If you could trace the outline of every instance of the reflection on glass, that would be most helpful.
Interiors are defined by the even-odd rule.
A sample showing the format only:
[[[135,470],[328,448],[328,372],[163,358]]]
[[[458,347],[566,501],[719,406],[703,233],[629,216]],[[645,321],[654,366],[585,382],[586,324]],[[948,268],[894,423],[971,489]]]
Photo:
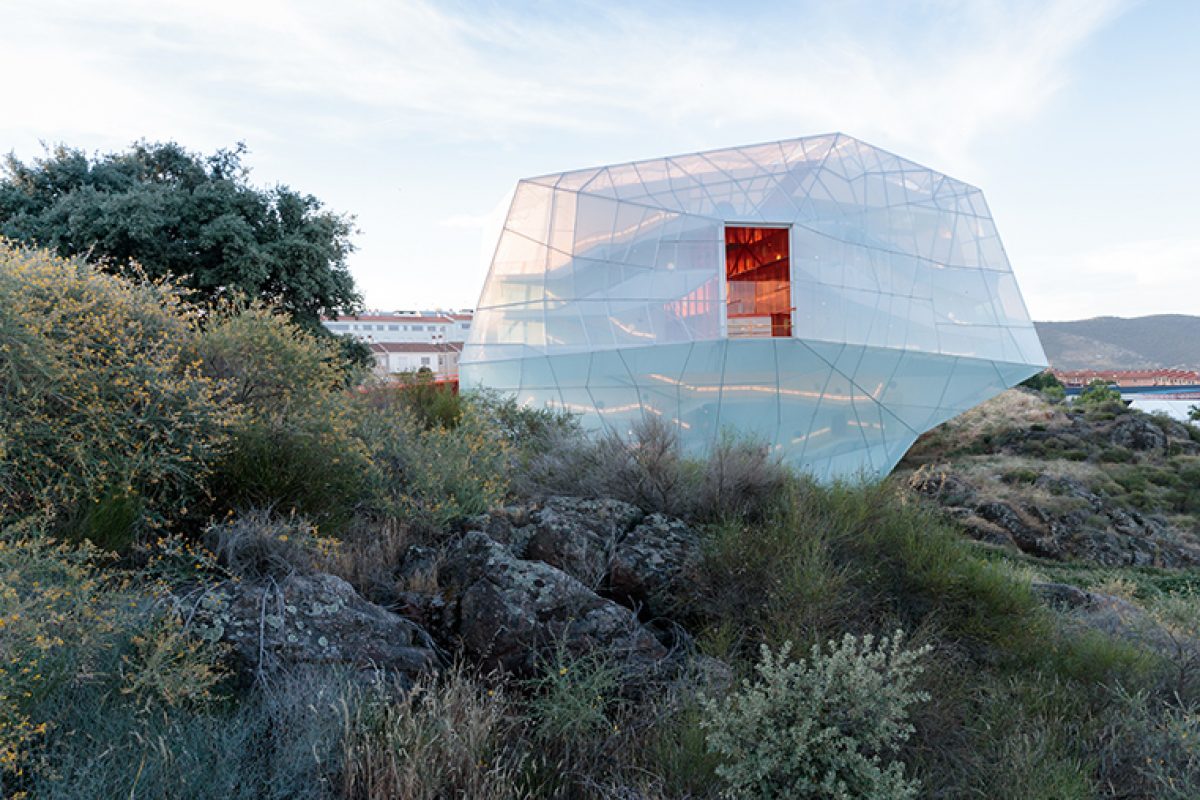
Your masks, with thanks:
[[[789,233],[788,228],[726,226],[727,334],[732,338],[790,337],[792,332],[792,316],[790,282]]]

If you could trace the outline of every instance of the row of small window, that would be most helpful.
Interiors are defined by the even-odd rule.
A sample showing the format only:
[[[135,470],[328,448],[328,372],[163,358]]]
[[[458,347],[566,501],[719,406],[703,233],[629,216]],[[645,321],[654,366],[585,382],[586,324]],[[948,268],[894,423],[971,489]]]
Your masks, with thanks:
[[[338,323],[326,323],[327,328],[334,331],[401,331],[424,331],[424,330],[445,332],[446,326],[431,325],[427,326],[419,325],[399,325]],[[459,327],[464,330],[471,328],[470,323],[461,323]]]

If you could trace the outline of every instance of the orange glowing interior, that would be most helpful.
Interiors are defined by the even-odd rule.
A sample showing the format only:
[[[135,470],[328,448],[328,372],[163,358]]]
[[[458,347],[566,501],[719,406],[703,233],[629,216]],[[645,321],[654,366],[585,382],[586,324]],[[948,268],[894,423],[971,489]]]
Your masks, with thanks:
[[[792,313],[790,284],[789,231],[785,228],[742,227],[727,226],[725,230],[726,253],[727,309],[728,336],[733,337],[790,337],[792,332]]]

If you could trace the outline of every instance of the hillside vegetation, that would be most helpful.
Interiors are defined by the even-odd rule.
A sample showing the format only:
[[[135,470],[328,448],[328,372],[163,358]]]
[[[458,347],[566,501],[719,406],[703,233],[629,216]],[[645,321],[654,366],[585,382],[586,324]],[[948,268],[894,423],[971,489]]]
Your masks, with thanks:
[[[1107,368],[1111,369],[1170,368],[1200,369],[1200,317],[1185,315],[1152,315],[1138,318],[1103,317],[1065,322],[1037,322],[1036,327],[1050,364],[1057,369]]]
[[[759,444],[727,437],[702,461],[683,458],[668,428],[649,418],[629,437],[583,435],[572,419],[485,394],[458,396],[431,386],[357,387],[335,348],[262,304],[195,310],[172,285],[125,279],[42,251],[0,247],[0,797],[53,798],[1094,798],[1195,798],[1200,792],[1195,541],[1196,430],[1108,406],[1069,411],[1033,393],[1014,393],[929,435],[892,480],[821,487],[779,465]],[[989,505],[1004,506],[1033,534],[1003,527]]]

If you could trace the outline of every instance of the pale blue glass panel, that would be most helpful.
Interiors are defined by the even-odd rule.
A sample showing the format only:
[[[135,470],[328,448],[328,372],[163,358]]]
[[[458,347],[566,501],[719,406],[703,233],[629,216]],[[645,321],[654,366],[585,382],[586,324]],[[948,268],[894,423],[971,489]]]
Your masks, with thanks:
[[[735,340],[728,343],[718,423],[720,427],[749,434],[764,441],[772,442],[776,440],[779,428],[779,383],[774,340]]]
[[[557,385],[562,388],[573,387],[581,388],[586,386],[588,382],[591,362],[591,354],[587,352],[549,356],[549,361]]]
[[[504,361],[498,360],[467,365],[462,365],[460,378],[469,385],[489,387],[500,390],[515,390],[520,387],[522,359]]]
[[[999,362],[992,362],[1000,376],[1001,383],[1007,386],[1013,386],[1041,371],[1041,366],[1022,363]]]
[[[1020,360],[1040,368],[1047,366],[1047,359],[1035,329],[1031,327],[1009,327],[1008,332],[1017,346],[1020,356]]]
[[[1015,277],[1011,273],[981,272],[988,286],[997,317],[1002,324],[1030,325],[1030,318],[1022,297],[1017,286]]]
[[[527,388],[523,386],[513,394],[518,404],[524,407],[535,408],[543,408],[556,406],[561,403],[561,395],[557,388],[543,388],[539,387]]]
[[[634,387],[635,383],[619,353],[616,349],[593,352],[590,365],[587,383],[589,387],[599,387],[608,388],[617,387],[630,388]]]
[[[596,425],[599,421],[591,396],[585,385],[571,386],[564,385],[560,387],[561,407],[573,413],[590,415],[591,424]]]
[[[949,323],[961,325],[998,325],[993,303],[984,278],[984,273],[977,269],[948,268],[936,272],[933,282],[933,305],[939,323]]]
[[[530,357],[522,360],[521,381],[521,389],[557,389],[558,384],[548,358],[544,357]]]
[[[854,401],[857,391],[850,381],[839,373],[833,371],[822,393],[802,451],[804,462],[831,458],[838,455],[864,449],[867,445],[859,425],[854,406]]]
[[[939,405],[944,409],[961,412],[1004,390],[1006,386],[1002,384],[994,364],[990,361],[964,358],[960,358],[955,363]]]

